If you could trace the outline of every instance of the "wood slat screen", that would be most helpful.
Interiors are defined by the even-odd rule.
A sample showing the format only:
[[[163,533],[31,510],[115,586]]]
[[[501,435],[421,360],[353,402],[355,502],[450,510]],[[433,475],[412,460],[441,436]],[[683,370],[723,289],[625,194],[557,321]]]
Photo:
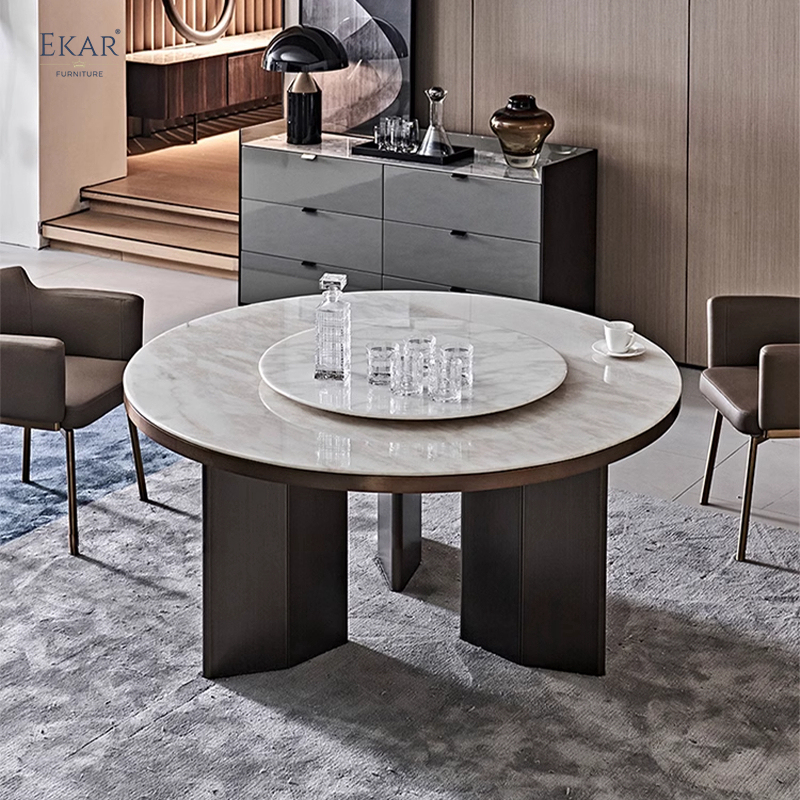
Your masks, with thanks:
[[[126,53],[153,50],[185,43],[185,39],[176,32],[166,17],[161,0],[126,0]],[[260,31],[281,27],[281,0],[236,0],[236,9],[231,23],[225,34],[226,36]],[[223,4],[223,0],[176,0],[176,7],[188,24],[197,29],[204,30],[215,23]]]

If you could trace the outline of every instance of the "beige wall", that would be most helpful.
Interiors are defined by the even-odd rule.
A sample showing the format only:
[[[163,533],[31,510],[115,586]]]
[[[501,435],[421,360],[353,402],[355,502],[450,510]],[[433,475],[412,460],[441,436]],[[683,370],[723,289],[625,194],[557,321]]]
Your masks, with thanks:
[[[40,86],[39,152],[40,220],[47,220],[79,209],[79,190],[84,186],[124,176],[126,172],[125,22],[125,1],[119,0],[39,0],[39,33],[54,33],[47,39],[54,44],[46,52],[55,52],[54,56],[43,56],[41,35],[38,42]],[[68,46],[77,54],[88,36],[98,55],[94,57],[88,48],[82,56],[60,55],[60,35],[75,37]],[[58,71],[81,71],[103,72],[103,78],[65,78],[56,76]],[[102,57],[103,35],[115,38],[114,56],[108,48]]]
[[[424,0],[418,3],[417,48],[418,90],[437,82],[452,90],[447,101],[448,124],[454,130],[486,132],[489,115],[513,92],[531,93],[557,118],[553,141],[597,147],[600,159],[598,227],[598,314],[629,319],[680,361],[702,365],[705,357],[705,299],[715,293],[800,293],[800,55],[798,51],[799,4],[794,0],[594,0]]]

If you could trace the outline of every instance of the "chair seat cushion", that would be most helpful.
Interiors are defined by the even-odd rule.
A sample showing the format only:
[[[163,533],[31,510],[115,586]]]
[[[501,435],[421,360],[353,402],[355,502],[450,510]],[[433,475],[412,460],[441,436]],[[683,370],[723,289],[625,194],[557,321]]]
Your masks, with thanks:
[[[701,375],[699,385],[700,391],[709,401],[739,431],[750,436],[758,436],[763,433],[758,424],[758,367],[714,367],[704,370]]]
[[[65,362],[66,384],[66,412],[62,427],[68,430],[80,428],[93,422],[120,404],[123,400],[122,377],[127,361],[74,356],[66,356]]]

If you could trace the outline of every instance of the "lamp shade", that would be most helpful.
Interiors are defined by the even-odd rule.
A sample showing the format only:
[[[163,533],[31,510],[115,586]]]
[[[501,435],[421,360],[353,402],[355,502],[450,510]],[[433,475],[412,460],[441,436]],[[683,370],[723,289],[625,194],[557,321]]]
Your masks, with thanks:
[[[282,72],[311,72],[337,70],[347,67],[349,63],[347,54],[341,42],[331,33],[318,27],[297,25],[288,28],[276,35],[265,52],[262,61],[262,67],[266,70]]]

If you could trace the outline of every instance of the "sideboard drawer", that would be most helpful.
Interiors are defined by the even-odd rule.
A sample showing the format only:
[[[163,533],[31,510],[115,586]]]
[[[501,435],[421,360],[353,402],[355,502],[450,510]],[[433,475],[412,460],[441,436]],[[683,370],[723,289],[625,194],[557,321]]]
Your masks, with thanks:
[[[384,191],[385,219],[536,242],[540,241],[541,215],[540,206],[541,186],[533,183],[469,176],[455,177],[455,173],[390,166],[386,166]]]
[[[319,280],[323,273],[337,269],[336,267],[242,251],[240,261],[240,303],[249,303],[300,295],[320,293]],[[381,290],[381,277],[377,274],[348,269],[346,273],[348,277],[347,290]]]
[[[388,275],[438,283],[473,291],[493,293],[534,300],[540,299],[539,266],[539,244],[474,234],[452,235],[451,231],[393,222],[384,222],[384,274]]]
[[[381,220],[319,210],[309,214],[300,207],[273,204],[250,200],[241,200],[241,246],[243,250],[272,254],[287,258],[317,262],[335,266],[345,270],[352,268],[381,274]]]
[[[382,217],[383,204],[382,165],[344,159],[316,156],[313,160],[303,159],[300,153],[254,148],[241,148],[241,197],[276,203],[295,205],[378,218]]]

